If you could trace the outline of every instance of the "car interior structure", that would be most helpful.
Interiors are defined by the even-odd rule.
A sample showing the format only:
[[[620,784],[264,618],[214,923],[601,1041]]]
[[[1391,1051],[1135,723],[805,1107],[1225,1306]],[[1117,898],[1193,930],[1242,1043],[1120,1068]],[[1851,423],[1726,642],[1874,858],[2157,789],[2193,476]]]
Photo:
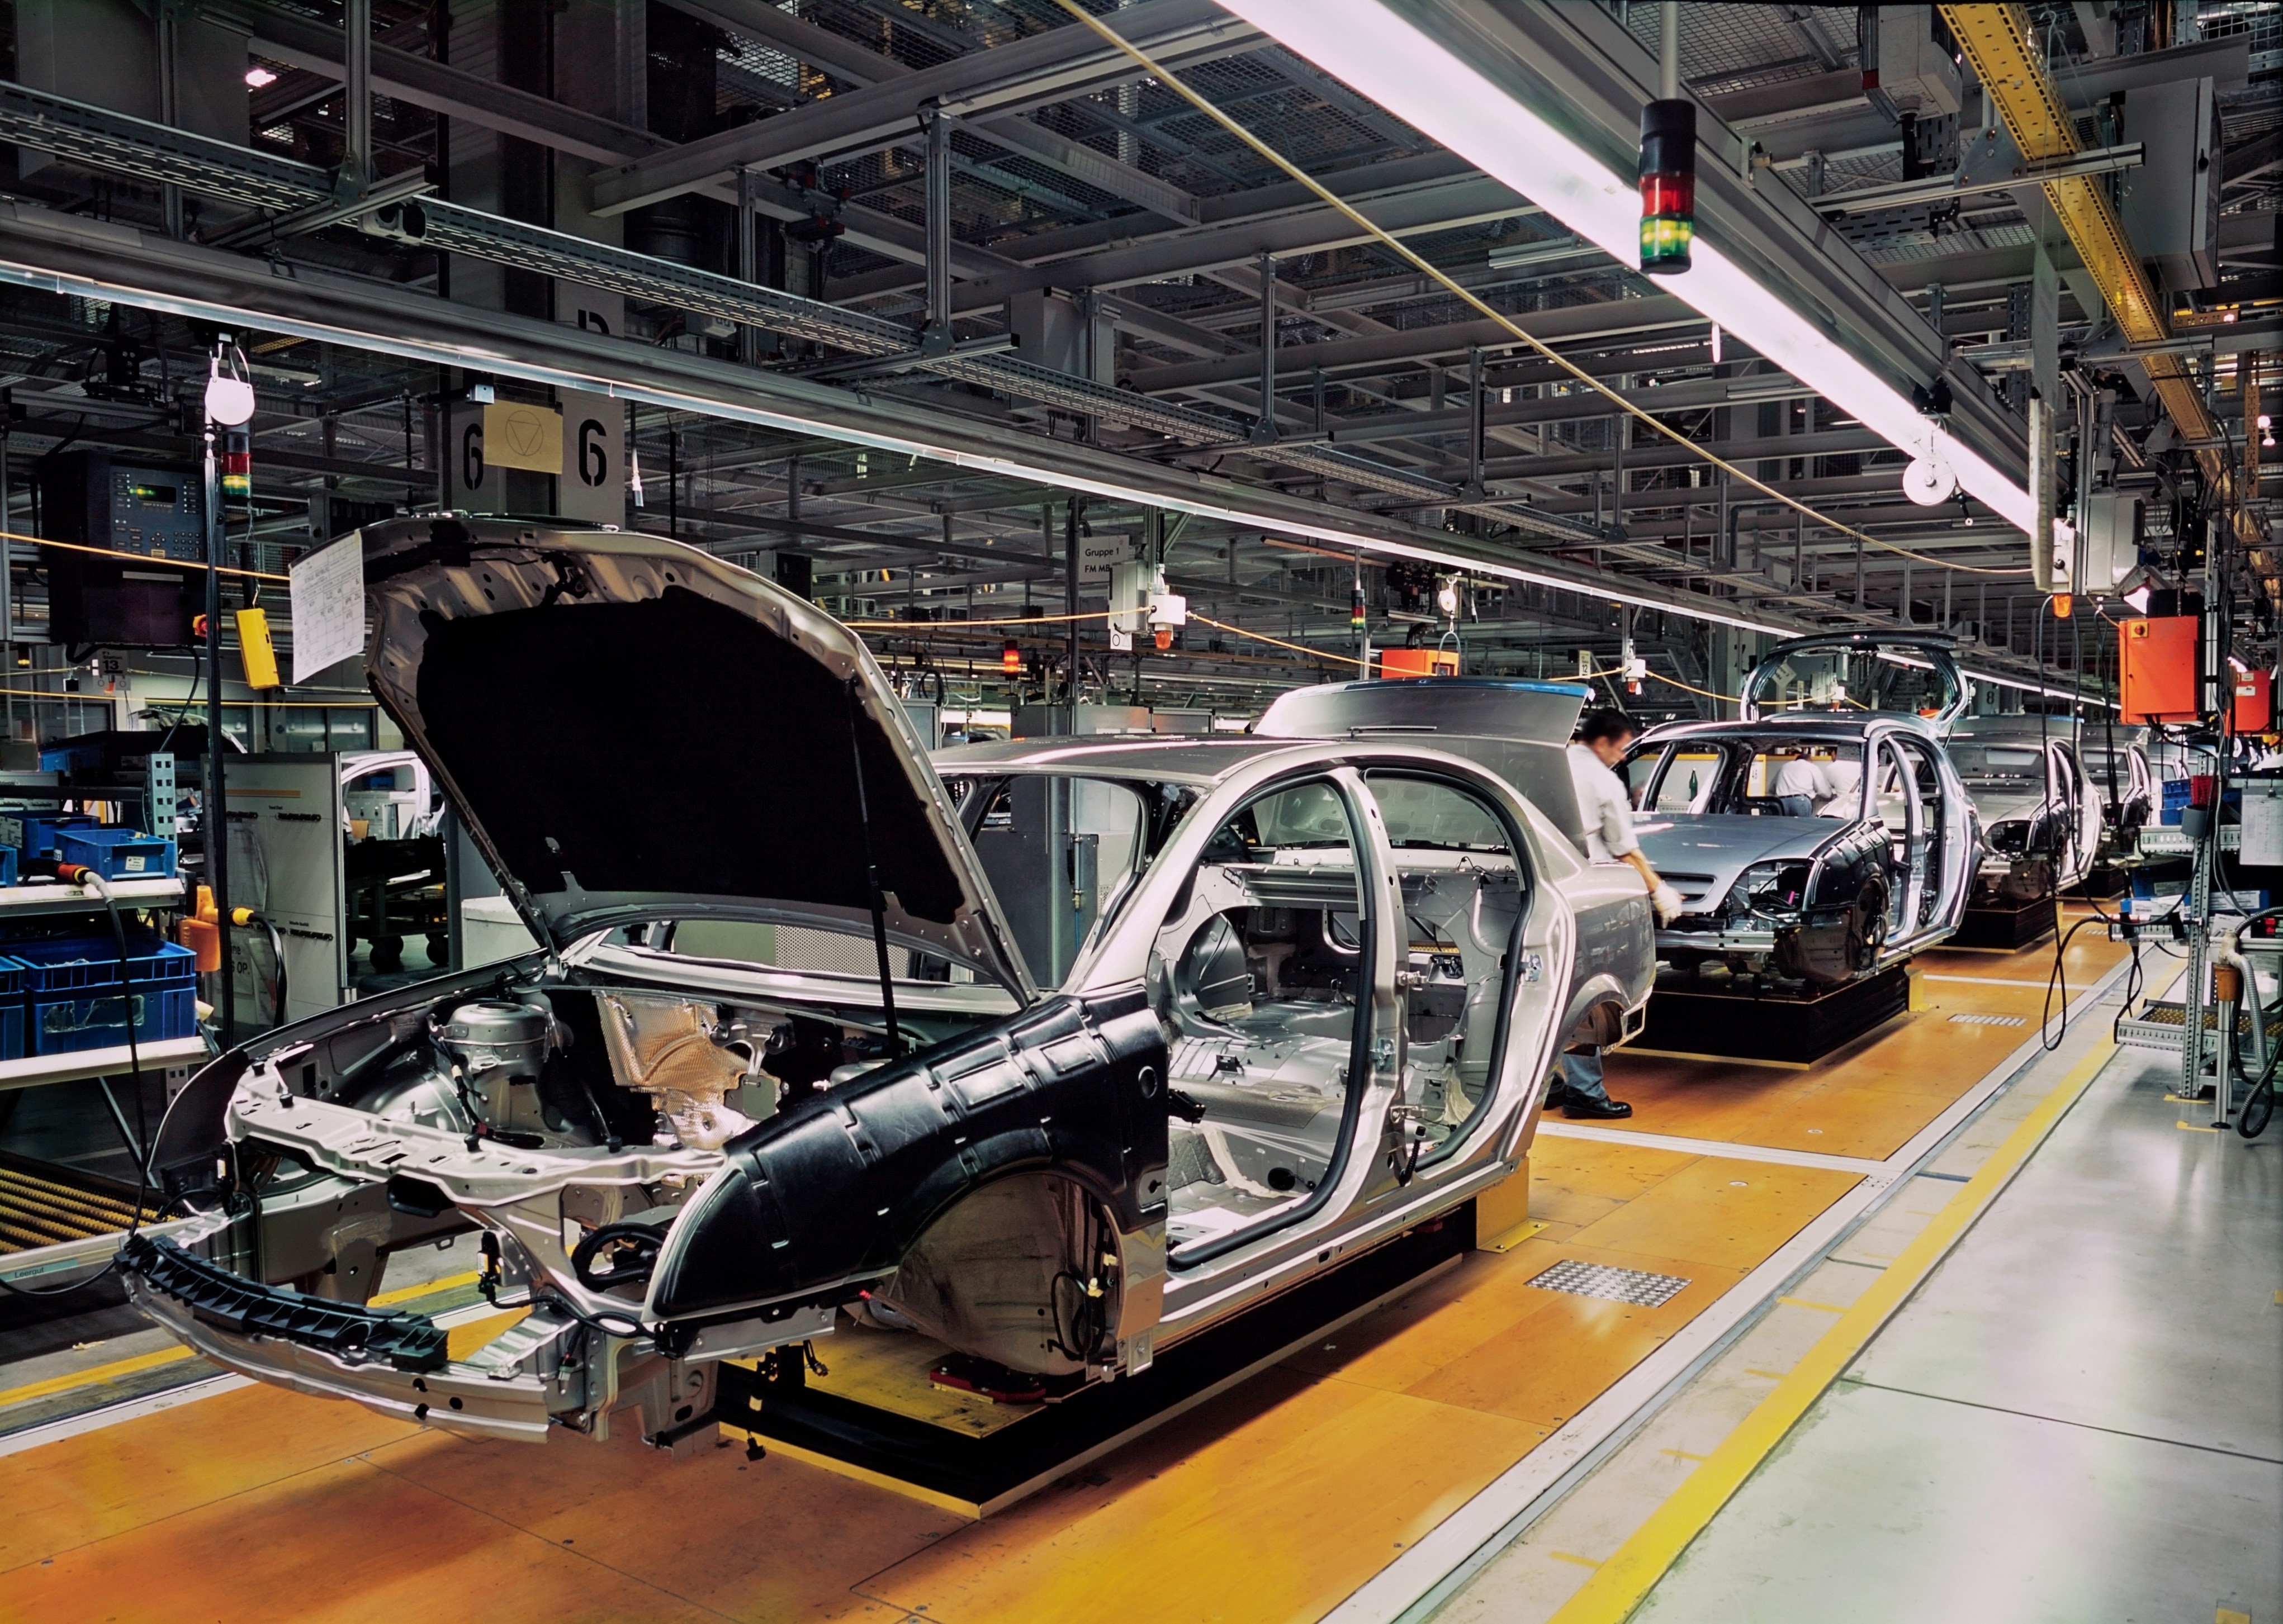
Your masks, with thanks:
[[[2270,1127],[2283,1053],[2283,586],[2273,418],[2283,401],[2283,8],[2237,0],[1859,5],[1507,0],[0,0],[0,1612],[48,1620],[436,1617],[1057,1620],[1108,1605],[1171,1622],[2273,1617],[2283,1613],[2283,1208]]]

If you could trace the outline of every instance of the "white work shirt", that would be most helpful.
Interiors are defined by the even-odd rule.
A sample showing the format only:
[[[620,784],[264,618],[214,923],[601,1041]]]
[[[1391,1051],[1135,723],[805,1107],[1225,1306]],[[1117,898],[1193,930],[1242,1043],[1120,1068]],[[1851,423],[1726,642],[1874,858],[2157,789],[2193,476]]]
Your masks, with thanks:
[[[1623,781],[1584,743],[1571,742],[1567,752],[1585,830],[1586,852],[1590,861],[1602,864],[1617,860],[1638,850],[1639,843],[1633,831],[1632,809]]]
[[[1840,793],[1838,784],[1825,764],[1806,756],[1787,760],[1779,773],[1775,793],[1778,797],[1805,796],[1818,802],[1825,801]]]

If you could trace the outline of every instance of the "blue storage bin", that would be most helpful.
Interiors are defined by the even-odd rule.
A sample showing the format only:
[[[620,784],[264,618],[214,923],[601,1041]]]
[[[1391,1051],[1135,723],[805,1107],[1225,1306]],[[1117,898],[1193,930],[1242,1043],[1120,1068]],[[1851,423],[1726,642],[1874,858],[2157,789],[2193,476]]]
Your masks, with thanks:
[[[106,879],[142,879],[174,876],[175,852],[173,840],[121,828],[61,828],[55,833],[58,861],[82,865]]]
[[[47,812],[12,812],[0,813],[0,844],[18,850],[27,859],[48,858],[55,855],[57,830],[68,828],[89,828],[97,827],[97,819],[86,814]]]
[[[129,1013],[131,1003],[136,1042],[146,1043],[195,1035],[195,986],[138,983],[129,991],[91,992],[84,996],[43,998],[35,995],[28,1000],[32,1054],[45,1055],[127,1045]],[[23,1016],[12,1011],[20,1031]]]
[[[19,1059],[25,1055],[25,1030],[26,1010],[21,990],[24,968],[19,960],[0,956],[0,1060]]]
[[[10,886],[18,882],[19,854],[13,846],[0,845],[0,886]]]
[[[10,952],[18,984],[35,998],[46,994],[115,987],[122,979],[117,943],[106,934],[11,944]],[[136,989],[164,986],[196,986],[196,952],[145,931],[129,931],[127,939],[128,971]],[[0,983],[0,997],[11,990]]]

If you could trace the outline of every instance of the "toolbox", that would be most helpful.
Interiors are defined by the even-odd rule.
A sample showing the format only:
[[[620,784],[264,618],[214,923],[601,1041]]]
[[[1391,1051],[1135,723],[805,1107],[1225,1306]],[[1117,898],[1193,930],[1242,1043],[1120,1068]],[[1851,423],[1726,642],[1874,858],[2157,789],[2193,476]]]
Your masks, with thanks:
[[[59,862],[82,865],[106,879],[139,879],[173,876],[176,861],[174,841],[129,829],[100,827],[60,828],[56,833],[56,855]]]

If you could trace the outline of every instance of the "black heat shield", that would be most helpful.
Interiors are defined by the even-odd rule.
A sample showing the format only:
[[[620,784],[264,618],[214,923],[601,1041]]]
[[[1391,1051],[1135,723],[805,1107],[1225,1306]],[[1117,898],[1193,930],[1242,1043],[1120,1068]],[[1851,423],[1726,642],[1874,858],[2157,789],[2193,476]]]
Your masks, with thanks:
[[[1131,1232],[1164,1216],[1167,1153],[1166,1051],[1160,1024],[1139,987],[1104,998],[1056,998],[984,1032],[874,1071],[796,1106],[728,1144],[728,1169],[697,1195],[675,1224],[654,1270],[645,1319],[656,1322],[714,1317],[788,1301],[836,1301],[890,1273],[926,1225],[967,1192],[1005,1174],[1035,1168],[1066,1174],[1105,1203],[1120,1231]]]

